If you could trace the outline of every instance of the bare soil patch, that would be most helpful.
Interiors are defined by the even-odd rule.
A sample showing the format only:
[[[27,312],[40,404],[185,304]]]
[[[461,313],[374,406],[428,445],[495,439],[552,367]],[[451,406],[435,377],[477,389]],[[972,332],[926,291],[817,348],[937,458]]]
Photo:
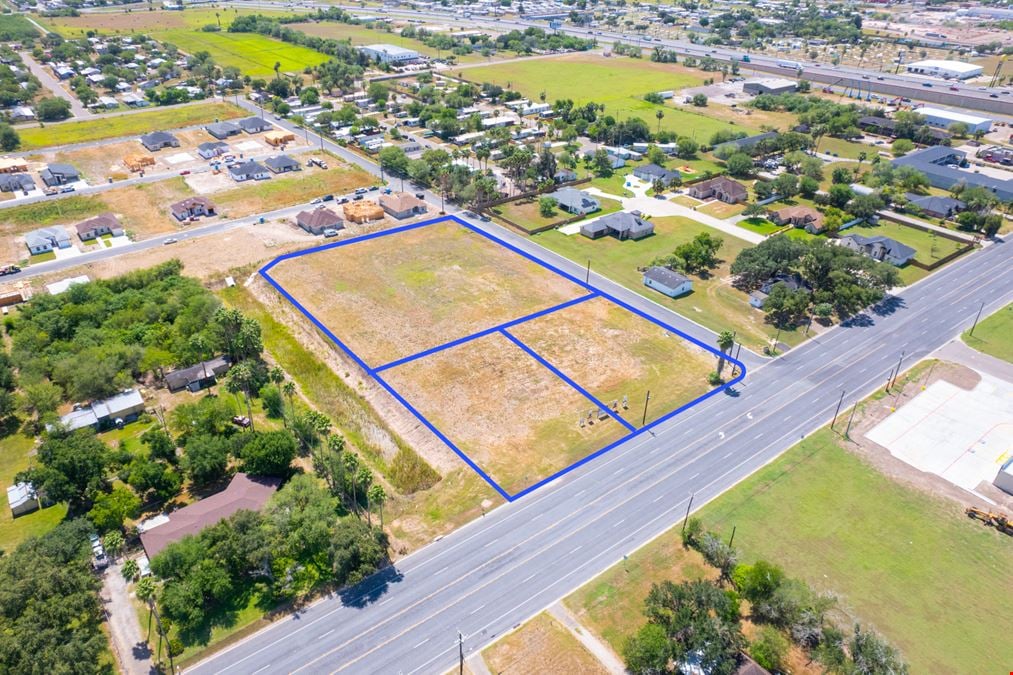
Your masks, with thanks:
[[[716,367],[716,359],[712,354],[677,335],[603,298],[595,298],[511,328],[511,333],[605,404],[619,401],[619,413],[632,424],[640,426],[646,393],[651,393],[646,419],[653,420],[710,390],[706,377]],[[621,405],[625,396],[628,402],[627,410]]]
[[[372,366],[378,366],[579,296],[584,290],[569,281],[452,222],[447,222],[336,248],[281,262],[270,274],[325,325]]]
[[[543,612],[514,632],[506,636],[485,650],[482,655],[491,670],[496,673],[580,673],[590,675],[606,675],[608,671],[564,626]]]
[[[594,405],[501,334],[492,334],[385,371],[383,377],[442,432],[506,490],[514,494],[625,435],[628,431],[617,422],[609,418],[579,427],[578,422]]]

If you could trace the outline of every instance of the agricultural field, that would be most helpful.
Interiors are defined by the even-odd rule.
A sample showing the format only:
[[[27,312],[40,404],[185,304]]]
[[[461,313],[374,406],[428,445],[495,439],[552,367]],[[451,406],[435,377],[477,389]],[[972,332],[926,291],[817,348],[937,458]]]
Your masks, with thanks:
[[[98,119],[48,124],[44,127],[34,127],[19,129],[22,151],[138,135],[158,130],[166,130],[208,123],[218,120],[232,119],[250,115],[246,111],[230,103],[205,102],[182,105],[142,112],[125,114]]]
[[[664,306],[675,311],[716,332],[724,330],[736,331],[738,339],[748,348],[759,351],[776,335],[776,329],[765,323],[763,313],[750,307],[747,295],[732,286],[729,267],[740,251],[749,246],[746,241],[719,233],[724,242],[718,253],[722,263],[705,278],[693,277],[694,290],[689,294],[673,299],[644,286],[638,268],[649,266],[658,257],[670,254],[675,247],[690,240],[702,231],[714,235],[712,228],[684,217],[653,218],[655,235],[639,241],[619,241],[611,237],[592,240],[578,235],[566,235],[556,230],[535,235],[533,241],[581,264],[591,261],[591,269]],[[780,341],[790,345],[798,344],[805,338],[800,331],[781,331]]]
[[[717,120],[703,112],[647,103],[642,97],[648,93],[702,85],[703,73],[672,64],[664,64],[641,60],[603,57],[595,54],[579,53],[548,59],[536,59],[465,70],[465,78],[476,83],[490,82],[519,91],[532,100],[537,100],[544,91],[546,100],[571,99],[580,104],[590,101],[605,104],[605,114],[624,119],[633,115],[641,117],[653,130],[657,128],[656,112],[664,112],[660,128],[691,136],[704,143],[717,131],[730,128],[751,131],[754,127]]]
[[[633,432],[646,421],[640,412],[647,389],[653,393],[647,415],[653,421],[706,393],[715,355],[656,324],[451,220],[356,240],[278,261],[265,268],[267,274],[342,344],[366,364],[368,373],[397,392],[398,400],[432,428],[446,445],[476,464],[505,496],[519,493]]]
[[[1001,309],[980,321],[974,329],[974,333],[970,336],[966,331],[962,336],[963,341],[969,346],[977,350],[1008,362],[1013,363],[1013,309],[1013,303]]]
[[[24,16],[20,14],[2,14],[0,17],[0,41],[7,42],[15,41],[32,40],[39,38],[40,34],[37,28]]]
[[[127,35],[135,33],[154,34],[160,31],[179,29],[199,30],[204,25],[216,24],[220,20],[224,30],[235,17],[254,14],[270,17],[290,16],[297,11],[276,11],[260,9],[247,10],[234,7],[218,9],[188,9],[184,11],[155,10],[149,11],[129,7],[123,10],[83,13],[79,16],[38,17],[39,23],[66,38],[86,37],[89,32],[105,35]]]
[[[494,673],[580,673],[590,675],[605,675],[608,671],[567,629],[554,618],[543,612],[513,632],[505,636],[482,652],[481,657]]]

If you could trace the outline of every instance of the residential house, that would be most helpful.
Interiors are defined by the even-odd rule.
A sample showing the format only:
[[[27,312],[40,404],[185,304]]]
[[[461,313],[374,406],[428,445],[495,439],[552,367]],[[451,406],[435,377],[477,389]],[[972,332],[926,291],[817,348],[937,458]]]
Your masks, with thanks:
[[[25,234],[25,243],[30,252],[34,255],[44,253],[58,249],[65,249],[71,247],[71,240],[70,236],[64,228],[57,226],[53,226],[36,229]]]
[[[190,535],[194,535],[241,510],[259,511],[275,492],[280,484],[278,478],[252,477],[244,473],[236,473],[226,489],[168,514],[164,514],[143,522],[138,527],[142,545],[149,560],[170,545]]]
[[[90,427],[98,431],[114,426],[121,427],[125,424],[136,420],[145,408],[144,399],[136,389],[128,389],[116,395],[104,400],[92,402],[90,406],[81,407],[61,417],[61,423],[66,429],[71,431],[82,428]]]
[[[219,377],[228,371],[231,366],[231,361],[228,356],[219,356],[185,368],[174,370],[164,375],[165,382],[170,392],[176,393],[185,389],[193,393],[214,385]]]
[[[34,487],[28,483],[17,483],[7,488],[7,500],[13,517],[17,517],[38,510],[41,506],[38,495]]]
[[[789,224],[797,228],[803,228],[811,234],[816,234],[824,230],[824,217],[822,213],[811,207],[803,205],[787,206],[769,213],[770,217],[775,224],[782,225]]]
[[[270,157],[264,160],[264,164],[274,173],[281,173],[297,171],[301,170],[301,166],[298,161],[286,155],[277,155],[279,156]]]
[[[932,195],[924,196],[908,193],[906,197],[910,206],[916,207],[920,213],[930,216],[939,218],[948,219],[954,216],[958,213],[966,209],[966,205],[962,200],[947,196],[934,196]]]
[[[209,160],[228,153],[229,149],[229,145],[221,141],[213,141],[202,143],[197,147],[197,152],[200,157]]]
[[[556,183],[562,183],[571,182],[577,180],[577,175],[575,171],[564,168],[563,167],[554,174],[553,178]]]
[[[25,173],[13,173],[11,174],[0,174],[0,192],[25,192],[33,190],[36,188],[34,181],[30,175]]]
[[[120,236],[124,234],[123,228],[120,222],[114,214],[107,212],[81,222],[75,226],[79,237],[82,241],[89,241],[105,235]]]
[[[593,239],[608,235],[613,236],[620,240],[637,240],[651,235],[654,231],[653,224],[643,219],[639,210],[630,212],[619,212],[608,214],[582,226],[580,231],[583,236]]]
[[[743,184],[725,176],[718,176],[693,185],[688,190],[689,196],[702,200],[713,198],[728,204],[742,203],[748,199],[748,190]]]
[[[146,149],[152,152],[160,150],[166,147],[180,147],[180,142],[173,134],[162,131],[156,131],[140,136],[139,140]]]
[[[583,191],[570,187],[564,187],[548,195],[555,199],[560,208],[572,214],[582,216],[600,210],[600,202],[593,196]]]
[[[777,137],[780,133],[771,131],[739,139],[732,140],[722,143],[715,147],[715,153],[721,156],[726,156],[718,149],[727,148],[734,152],[740,151],[750,153],[761,143],[765,141],[771,141]]]
[[[659,266],[652,266],[643,273],[643,284],[672,298],[683,295],[692,291],[692,281],[684,275],[667,268]]]
[[[259,117],[250,117],[238,121],[237,124],[242,130],[248,134],[254,134],[269,130],[272,128],[272,124],[264,119]]]
[[[625,167],[626,163],[625,159],[615,154],[609,153],[608,152],[607,157],[610,168],[614,170]]]
[[[946,190],[958,183],[985,188],[993,193],[1003,202],[1013,201],[1013,178],[999,178],[991,175],[962,170],[958,167],[966,161],[966,153],[946,146],[933,146],[916,150],[892,161],[893,166],[910,166],[925,174],[932,186]]]
[[[642,180],[652,184],[659,180],[667,187],[674,183],[679,183],[681,180],[681,174],[677,171],[665,169],[653,163],[644,165],[633,168],[633,175]]]
[[[401,192],[390,194],[383,194],[379,196],[378,201],[383,210],[396,219],[403,219],[412,217],[418,214],[425,213],[427,209],[426,203],[422,200],[406,192]]]
[[[906,264],[916,255],[916,250],[892,239],[884,236],[878,236],[866,237],[861,235],[853,234],[839,238],[839,244],[881,262],[887,262],[898,267]]]
[[[805,292],[811,292],[811,287],[796,273],[789,274],[779,274],[772,277],[763,283],[760,288],[750,293],[750,305],[758,309],[763,307],[773,287],[778,284],[783,284],[791,291],[796,291],[801,290]]]
[[[33,121],[36,119],[36,115],[30,106],[22,105],[13,107],[9,112],[9,117],[11,122],[16,123]]]
[[[206,126],[205,129],[210,135],[219,140],[224,140],[241,132],[241,128],[235,124],[228,122],[216,122]]]
[[[322,206],[312,210],[303,211],[297,214],[296,219],[298,226],[310,234],[319,235],[328,229],[340,230],[344,228],[343,221],[341,217],[333,211]]]
[[[60,186],[76,182],[80,180],[80,175],[76,169],[68,164],[58,163],[48,164],[48,166],[40,172],[40,177],[47,186],[52,187]]]
[[[264,166],[253,160],[248,160],[242,163],[233,165],[229,169],[230,176],[237,182],[243,182],[249,180],[264,180],[270,178],[270,172]]]
[[[2,157],[0,160],[0,174],[13,173],[23,173],[28,171],[28,164],[26,160],[20,157]]]
[[[123,161],[124,165],[132,172],[139,172],[144,171],[146,167],[153,166],[157,163],[151,155],[137,154],[126,155]]]
[[[177,220],[182,221],[198,217],[216,215],[215,206],[207,197],[201,196],[194,196],[185,199],[173,204],[169,207],[172,214]]]

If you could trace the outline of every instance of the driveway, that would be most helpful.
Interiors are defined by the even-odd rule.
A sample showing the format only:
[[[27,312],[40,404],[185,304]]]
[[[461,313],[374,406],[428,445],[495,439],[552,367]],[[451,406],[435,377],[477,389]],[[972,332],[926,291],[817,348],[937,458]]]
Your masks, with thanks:
[[[121,672],[127,675],[148,675],[156,672],[152,664],[150,649],[145,638],[144,629],[138,623],[137,615],[132,604],[131,593],[122,573],[122,568],[125,558],[121,559],[109,566],[103,574],[101,596],[107,618],[111,639]]]

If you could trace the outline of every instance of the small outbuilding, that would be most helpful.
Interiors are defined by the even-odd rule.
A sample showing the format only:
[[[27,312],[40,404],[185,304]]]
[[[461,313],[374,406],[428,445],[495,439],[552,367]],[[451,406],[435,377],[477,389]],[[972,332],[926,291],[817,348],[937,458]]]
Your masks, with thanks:
[[[672,298],[683,295],[692,291],[692,281],[684,275],[667,268],[659,266],[652,266],[643,273],[643,284]]]
[[[41,508],[40,500],[34,487],[28,483],[17,483],[8,487],[6,491],[8,504],[14,517],[33,512]]]

